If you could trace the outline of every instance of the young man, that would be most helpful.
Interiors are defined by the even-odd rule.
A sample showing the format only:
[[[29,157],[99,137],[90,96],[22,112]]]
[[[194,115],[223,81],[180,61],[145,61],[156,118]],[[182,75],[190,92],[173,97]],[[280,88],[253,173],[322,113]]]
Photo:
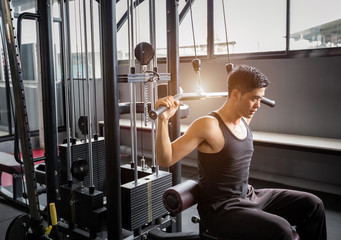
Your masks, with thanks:
[[[326,240],[326,225],[324,207],[322,201],[317,197],[309,193],[282,189],[255,189],[248,184],[249,171],[253,150],[253,142],[252,133],[248,125],[259,107],[262,98],[269,83],[266,77],[258,69],[247,66],[240,66],[229,75],[228,82],[228,99],[219,109],[204,117],[199,118],[192,123],[184,135],[171,142],[168,133],[168,121],[177,111],[179,103],[170,96],[158,100],[156,106],[163,105],[168,106],[168,110],[158,117],[158,129],[156,142],[157,162],[161,167],[169,167],[183,158],[197,148],[198,152],[198,180],[200,188],[200,194],[198,209],[203,225],[212,233],[218,237],[235,239],[272,240],[292,240],[292,231],[291,226],[296,226],[301,240]]]

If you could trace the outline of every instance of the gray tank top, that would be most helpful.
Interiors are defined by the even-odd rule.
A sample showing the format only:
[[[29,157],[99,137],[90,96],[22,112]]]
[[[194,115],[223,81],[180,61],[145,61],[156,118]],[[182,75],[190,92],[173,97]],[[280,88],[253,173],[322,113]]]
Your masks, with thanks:
[[[250,164],[254,149],[253,146],[253,138],[252,133],[248,125],[244,119],[242,120],[246,127],[247,131],[247,135],[245,139],[240,139],[235,136],[225,124],[216,112],[208,114],[218,119],[220,127],[221,128],[225,139],[225,143],[223,149],[216,153],[205,153],[198,151],[198,178],[200,189],[199,205],[209,205],[214,206],[232,198],[238,198],[243,197],[247,194],[248,188],[248,181]]]

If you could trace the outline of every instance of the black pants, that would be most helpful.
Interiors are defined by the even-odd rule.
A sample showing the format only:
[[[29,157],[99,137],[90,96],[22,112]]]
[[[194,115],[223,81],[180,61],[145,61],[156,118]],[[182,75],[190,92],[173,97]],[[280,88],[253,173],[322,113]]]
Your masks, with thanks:
[[[317,196],[309,193],[297,191],[280,189],[267,189],[253,190],[252,191],[248,196],[239,201],[235,201],[232,205],[228,203],[222,205],[215,210],[211,207],[203,206],[198,206],[202,224],[213,234],[219,237],[240,240],[271,240],[292,240],[292,226],[295,226],[301,240],[326,240],[326,224],[325,213],[323,203]]]

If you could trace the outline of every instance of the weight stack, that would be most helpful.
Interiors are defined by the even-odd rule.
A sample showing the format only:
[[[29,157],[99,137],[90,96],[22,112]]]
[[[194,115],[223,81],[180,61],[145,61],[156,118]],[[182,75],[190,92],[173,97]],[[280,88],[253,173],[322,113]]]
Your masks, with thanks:
[[[134,175],[134,169],[130,168],[129,164],[121,166],[122,186],[121,184],[122,198],[122,224],[123,228],[132,231],[168,213],[163,204],[162,196],[166,189],[172,186],[172,174],[164,171],[159,171],[159,175],[158,177],[150,171],[142,171],[140,167],[138,167],[138,182],[135,186]],[[127,181],[130,176],[130,182],[125,182]]]
[[[105,154],[105,143],[103,137],[96,140],[92,140],[92,146],[93,168],[93,177],[95,189],[101,191],[105,192],[106,187]],[[63,185],[67,183],[67,155],[68,153],[67,148],[67,144],[63,144],[59,146],[59,165],[60,181],[60,185]],[[88,150],[88,143],[77,141],[76,144],[70,144],[71,152],[71,158],[72,162],[78,159],[86,159],[89,163]],[[88,187],[90,182],[90,178],[89,173],[84,180],[84,186]]]

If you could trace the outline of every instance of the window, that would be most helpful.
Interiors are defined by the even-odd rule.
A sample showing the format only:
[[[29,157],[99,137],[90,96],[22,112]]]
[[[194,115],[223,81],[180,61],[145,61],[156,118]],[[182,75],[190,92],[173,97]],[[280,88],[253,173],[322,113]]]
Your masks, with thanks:
[[[128,36],[128,21],[127,19],[119,30],[118,28],[117,37],[117,56],[118,60],[125,60],[129,59],[129,55]],[[118,23],[123,16],[126,11],[127,11],[127,1],[119,1],[116,5],[116,22]]]
[[[198,1],[193,1],[192,8],[193,22],[197,55],[207,55],[207,1],[197,0]],[[195,55],[193,39],[191,18],[190,14],[190,10],[189,10],[179,27],[179,56],[193,56]],[[186,1],[180,1],[179,9],[179,13],[184,8]]]
[[[155,1],[155,14],[156,42],[156,56],[159,57],[167,57],[167,35],[166,14],[166,1]]]
[[[22,38],[20,56],[22,75],[24,85],[26,105],[27,109],[29,122],[31,131],[38,130],[39,126],[38,116],[37,79],[37,39],[36,35],[31,33],[36,31],[35,21],[22,20]],[[14,104],[12,88],[9,65],[6,68],[3,64],[2,66],[0,86],[1,98],[0,109],[1,113],[0,122],[0,136],[12,135],[14,132],[13,112],[14,106],[11,106],[12,102]],[[20,13],[27,12],[36,13],[36,1],[25,1],[25,3],[18,5],[15,1],[11,7],[14,13],[14,18],[12,22],[15,32],[17,29],[17,18]],[[4,32],[3,31],[1,44],[1,62],[9,64],[8,58],[6,62],[6,54],[3,46],[6,44]]]
[[[2,32],[0,36],[1,37],[0,48],[0,58],[1,62],[0,73],[0,137],[12,134],[12,129],[13,123],[10,108],[11,110],[10,103],[10,95],[8,94],[9,84],[9,70],[5,65],[5,55],[4,48],[3,44],[5,44],[4,37],[4,33]]]
[[[341,4],[340,0],[327,0],[322,3],[317,0],[297,0],[293,1],[285,0],[242,0],[197,0],[193,2],[192,9],[197,55],[204,56],[223,55],[227,54],[226,40],[223,11],[223,1],[227,26],[227,32],[229,44],[229,52],[233,54],[262,53],[283,52],[287,50],[308,50],[322,48],[333,48],[341,46]],[[156,7],[156,57],[167,57],[166,1],[155,1]],[[194,56],[192,28],[190,13],[189,10],[179,26],[179,56]],[[149,20],[148,16],[149,10],[147,1],[143,1],[134,11],[138,21],[137,30],[135,29],[135,38],[149,42]],[[118,33],[118,59],[128,59],[128,32],[127,21]],[[126,2],[120,0],[117,5],[117,22],[127,9]],[[178,9],[179,15],[188,1],[180,0]],[[208,25],[207,17],[212,15],[213,15],[213,26]],[[207,46],[212,46],[213,50],[209,54]],[[213,12],[207,7],[207,5],[212,6]],[[206,41],[213,38],[214,43]],[[286,9],[289,3],[291,9]],[[212,37],[207,35],[213,33]]]
[[[134,47],[141,42],[146,42],[150,43],[149,17],[149,1],[142,1],[144,2],[134,1],[139,2],[138,6],[134,8],[133,13],[134,21],[133,19],[134,31]],[[118,60],[125,60],[129,59],[128,33],[128,19],[124,23],[124,24],[117,34],[117,49]],[[118,23],[119,21],[127,11],[127,1],[119,1],[116,6],[116,22]]]
[[[290,2],[290,50],[325,48],[341,47],[341,0],[327,0],[322,2],[317,0],[296,0]]]
[[[21,33],[21,37],[20,60],[25,93],[26,107],[29,123],[30,131],[38,131],[41,124],[39,116],[42,115],[42,107],[39,99],[41,95],[41,89],[39,84],[41,80],[38,68],[39,64],[38,43],[39,39],[38,35],[38,25],[37,21],[24,19],[22,22]],[[10,69],[3,66],[0,72],[1,79],[0,82],[0,93],[1,97],[0,108],[0,137],[14,134],[14,125],[12,108],[9,104],[13,98],[13,93],[10,74]],[[63,91],[62,77],[61,73],[62,69],[60,65],[61,61],[60,21],[57,20],[53,25],[54,32],[53,49],[55,64],[57,111],[57,122],[59,127],[64,126]],[[14,16],[12,23],[15,31],[17,30],[18,16],[22,13],[27,12],[36,13],[37,11],[36,1],[31,0],[18,3],[14,1],[10,2],[14,5],[11,6]],[[60,18],[59,5],[58,1],[53,1],[53,16],[59,18]],[[5,44],[4,36],[2,33],[0,46],[1,58],[2,64],[5,60],[5,56],[3,44]],[[18,35],[16,31],[14,35]]]
[[[192,9],[197,55],[207,55],[207,1],[201,0],[199,1],[193,1]],[[155,11],[156,41],[156,57],[167,57],[167,36],[166,1],[155,1],[155,5],[156,13]],[[140,42],[150,42],[149,1],[142,1],[134,10],[134,38],[135,46]],[[191,22],[190,13],[189,10],[179,27],[179,56],[191,56],[195,55],[194,51],[193,42],[192,27]],[[129,59],[128,40],[128,20],[123,25],[119,30],[117,36],[118,56],[118,60],[125,60]],[[127,2],[123,1],[119,1],[116,6],[116,22],[118,23],[127,10]],[[186,3],[186,1],[179,1],[179,6],[178,10],[180,14]]]
[[[256,0],[245,0],[241,1],[237,0],[224,0],[225,14],[227,25],[227,32],[229,44],[229,49],[230,53],[246,53],[272,51],[283,51],[286,47],[286,0]],[[218,55],[221,54],[227,54],[226,43],[223,8],[222,1],[212,1],[214,4],[214,53]]]
[[[197,55],[202,56],[207,55],[207,0],[200,0],[198,1],[193,1],[192,10],[194,30],[195,36]],[[166,5],[166,1],[155,1],[156,5],[156,43],[157,49],[156,51],[157,57],[167,57],[167,32]],[[179,56],[195,56],[192,29],[191,18],[189,9],[183,20],[180,24],[179,29]],[[178,13],[179,15],[186,5],[186,1],[179,1]]]

